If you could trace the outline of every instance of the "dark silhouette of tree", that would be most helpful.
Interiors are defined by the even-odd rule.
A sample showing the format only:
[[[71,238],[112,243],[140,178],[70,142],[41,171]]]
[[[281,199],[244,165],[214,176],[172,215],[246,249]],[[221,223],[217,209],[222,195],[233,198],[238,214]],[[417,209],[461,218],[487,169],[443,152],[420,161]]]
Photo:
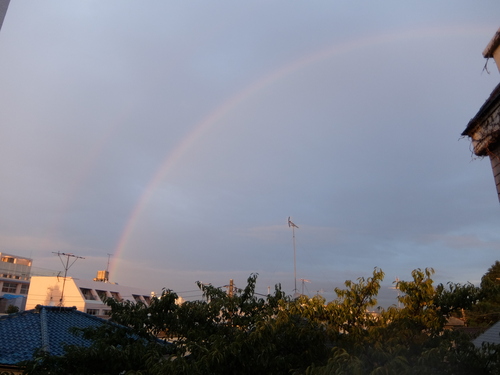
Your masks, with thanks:
[[[168,289],[148,305],[107,300],[112,310],[111,320],[121,325],[106,325],[100,328],[79,332],[94,341],[89,348],[68,347],[65,357],[53,357],[41,353],[27,364],[27,373],[35,374],[247,374],[500,374],[500,347],[492,346],[476,349],[471,343],[469,337],[457,331],[444,330],[446,318],[465,309],[474,309],[482,295],[482,289],[469,284],[433,285],[433,269],[414,270],[409,281],[398,281],[400,307],[392,306],[385,310],[379,308],[377,314],[371,311],[377,304],[376,298],[385,274],[376,267],[371,277],[345,282],[345,288],[336,288],[337,299],[328,303],[321,296],[292,298],[283,293],[280,286],[276,286],[274,293],[262,298],[255,296],[256,275],[251,275],[244,289],[235,291],[230,295],[221,289],[197,283],[205,299],[176,305],[177,295]]]

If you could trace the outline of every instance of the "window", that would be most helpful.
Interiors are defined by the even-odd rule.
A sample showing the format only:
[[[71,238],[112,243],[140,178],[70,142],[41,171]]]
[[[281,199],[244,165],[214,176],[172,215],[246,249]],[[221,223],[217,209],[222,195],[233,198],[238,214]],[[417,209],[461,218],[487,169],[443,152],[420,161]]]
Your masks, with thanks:
[[[117,301],[121,301],[121,298],[118,292],[111,292],[110,291],[111,297]]]
[[[81,288],[80,289],[83,295],[86,300],[94,300],[96,299],[93,294],[91,289]]]
[[[96,290],[97,294],[101,300],[102,301],[104,302],[108,297],[106,291],[98,290]]]
[[[86,312],[87,314],[94,315],[99,315],[99,309],[87,309]]]
[[[7,256],[3,257],[2,258],[2,262],[13,263],[14,263],[14,258],[10,257],[5,257]]]
[[[22,284],[20,290],[20,294],[28,294],[29,286],[28,284]]]
[[[108,317],[111,316],[111,310],[107,309],[103,309],[102,311],[103,315]]]
[[[17,284],[15,283],[11,283],[5,282],[3,283],[2,292],[11,293],[16,293],[17,288]]]

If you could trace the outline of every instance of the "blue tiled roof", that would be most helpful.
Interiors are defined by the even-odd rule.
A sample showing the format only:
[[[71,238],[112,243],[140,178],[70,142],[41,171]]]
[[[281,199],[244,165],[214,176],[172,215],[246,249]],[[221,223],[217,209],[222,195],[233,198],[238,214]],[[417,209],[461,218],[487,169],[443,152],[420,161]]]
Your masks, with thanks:
[[[68,308],[64,307],[42,306],[36,309],[1,317],[0,318],[0,364],[13,365],[21,361],[32,359],[34,352],[42,347],[52,355],[63,355],[65,344],[84,346],[90,345],[90,341],[75,335],[69,329],[73,327],[82,328],[99,326],[108,322],[106,320],[78,311],[74,307]]]

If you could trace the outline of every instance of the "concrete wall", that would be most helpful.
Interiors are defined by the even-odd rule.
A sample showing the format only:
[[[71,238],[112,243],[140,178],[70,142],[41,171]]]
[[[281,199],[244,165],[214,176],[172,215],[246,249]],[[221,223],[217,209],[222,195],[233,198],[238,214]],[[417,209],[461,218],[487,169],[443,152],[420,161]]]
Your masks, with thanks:
[[[146,303],[149,298],[151,293],[144,290],[111,283],[80,279],[76,279],[68,276],[64,285],[64,292],[62,300],[63,307],[71,307],[75,306],[79,311],[86,312],[90,309],[93,310],[98,310],[98,315],[104,315],[104,310],[110,310],[109,306],[105,305],[99,297],[97,291],[102,291],[107,293],[107,297],[112,297],[113,293],[118,294],[121,300],[135,301],[135,296],[141,296],[141,302]],[[37,305],[54,306],[59,305],[63,288],[64,277],[54,277],[32,276],[26,306],[27,310],[34,309]],[[93,299],[86,299],[82,293],[81,288],[87,289],[92,292]]]
[[[79,311],[84,311],[85,307],[85,301],[81,295],[80,291],[74,282],[72,278],[68,277],[65,283],[63,277],[44,277],[32,276],[26,306],[27,310],[35,308],[37,305],[52,306],[57,306],[59,305],[64,282],[64,292],[62,303],[66,307],[76,306]]]
[[[489,149],[489,155],[492,167],[495,182],[499,201],[500,201],[500,143],[496,143],[494,147]]]
[[[488,99],[473,119],[469,123],[462,135],[470,137],[474,153],[478,156],[487,156],[490,158],[498,196],[500,201],[500,83],[493,91]]]

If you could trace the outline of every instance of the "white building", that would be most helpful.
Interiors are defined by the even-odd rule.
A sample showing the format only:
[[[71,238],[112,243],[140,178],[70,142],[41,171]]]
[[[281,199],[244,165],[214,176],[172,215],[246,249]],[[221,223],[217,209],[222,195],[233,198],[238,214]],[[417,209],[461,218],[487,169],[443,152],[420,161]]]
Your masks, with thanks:
[[[3,253],[0,252],[0,285],[1,289],[0,296],[7,293],[12,294],[16,294],[27,295],[28,293],[29,281],[31,272],[32,260],[28,258],[25,258],[14,255]]]
[[[0,252],[0,312],[4,312],[8,305],[12,305],[17,306],[22,312],[27,296],[30,283],[30,279],[32,260],[28,258],[20,257],[15,255],[3,253]]]
[[[102,317],[107,317],[110,313],[110,307],[103,302],[106,298],[113,298],[119,301],[127,300],[134,302],[141,302],[149,306],[152,293],[148,291],[136,288],[125,286],[103,281],[97,281],[99,278],[92,280],[84,280],[70,277],[46,276],[32,276],[26,304],[26,309],[34,309],[37,305],[54,306],[75,307],[80,311],[90,314]]]

